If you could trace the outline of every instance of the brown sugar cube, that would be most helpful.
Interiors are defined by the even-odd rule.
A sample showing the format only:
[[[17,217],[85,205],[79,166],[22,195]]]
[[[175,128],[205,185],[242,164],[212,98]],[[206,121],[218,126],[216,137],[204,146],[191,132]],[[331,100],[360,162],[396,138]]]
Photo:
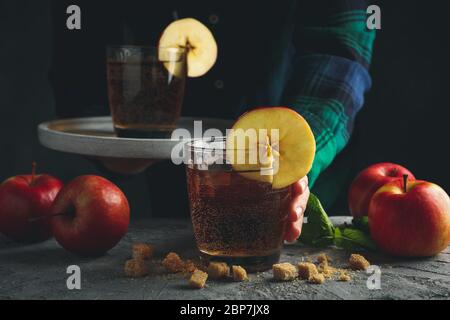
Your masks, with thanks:
[[[329,278],[333,276],[337,270],[337,269],[328,265],[328,262],[324,261],[320,263],[317,269],[318,269],[319,273],[323,274],[325,278]]]
[[[208,267],[207,274],[213,279],[222,279],[228,277],[230,274],[230,269],[228,265],[226,263],[222,262],[211,262]]]
[[[132,257],[135,259],[144,259],[142,260],[150,259],[153,255],[155,250],[153,246],[145,243],[134,243],[132,247]]]
[[[313,275],[318,274],[318,271],[316,267],[313,263],[307,262],[303,262],[298,264],[298,269],[300,278],[303,279],[307,280]]]
[[[352,268],[359,270],[367,270],[367,269],[370,265],[370,264],[366,259],[366,258],[361,255],[357,254],[352,254],[349,259],[349,263]]]
[[[324,263],[329,264],[327,263],[331,261],[331,260],[326,254],[322,253],[318,255],[317,260],[318,263]]]
[[[323,284],[325,282],[325,278],[323,274],[317,273],[318,274],[313,274],[308,280],[309,283],[316,284]]]
[[[282,281],[289,281],[293,280],[298,276],[298,272],[296,267],[293,265],[289,263],[280,263],[278,264],[274,264],[272,268],[273,274],[274,279]]]
[[[124,271],[128,277],[137,278],[146,276],[149,272],[149,269],[144,260],[138,259],[131,259],[125,262]]]
[[[342,272],[341,272],[339,277],[339,281],[347,282],[352,280],[351,279],[350,275],[346,274],[348,273]]]
[[[176,253],[170,252],[165,258],[162,262],[162,264],[166,269],[168,272],[173,273],[183,272],[185,267],[185,263]]]
[[[193,261],[189,260],[187,260],[184,265],[184,269],[183,272],[190,273],[194,272],[196,269],[196,267]]]
[[[208,278],[208,274],[200,270],[196,269],[193,273],[189,280],[189,285],[193,288],[197,289],[201,289],[205,287],[205,284]]]
[[[242,282],[243,281],[248,281],[249,279],[246,270],[240,266],[232,266],[232,270],[233,276],[234,281]]]

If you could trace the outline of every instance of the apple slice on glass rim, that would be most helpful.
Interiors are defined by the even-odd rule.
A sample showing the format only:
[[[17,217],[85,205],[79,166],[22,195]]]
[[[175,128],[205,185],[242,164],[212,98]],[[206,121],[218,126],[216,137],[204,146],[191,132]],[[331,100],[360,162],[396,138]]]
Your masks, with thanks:
[[[207,73],[214,65],[217,59],[218,50],[216,42],[212,33],[206,26],[197,20],[192,18],[184,18],[173,22],[164,30],[159,41],[159,48],[187,48],[188,77],[200,77]],[[168,68],[169,72],[177,72]],[[167,67],[167,63],[163,64]]]
[[[285,107],[269,107],[255,109],[244,114],[234,124],[227,137],[227,158],[235,171],[248,178],[254,180],[271,183],[273,189],[279,189],[287,187],[304,177],[311,169],[315,154],[316,146],[313,132],[305,119],[292,109]]]

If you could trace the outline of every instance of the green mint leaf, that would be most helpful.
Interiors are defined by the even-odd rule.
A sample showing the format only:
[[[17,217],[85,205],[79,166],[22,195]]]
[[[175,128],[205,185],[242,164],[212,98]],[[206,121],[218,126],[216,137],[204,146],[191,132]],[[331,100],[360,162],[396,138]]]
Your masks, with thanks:
[[[377,247],[369,235],[364,232],[360,230],[355,228],[346,227],[344,228],[335,228],[334,241],[335,245],[338,247],[349,250],[376,250]]]
[[[312,245],[316,247],[327,247],[334,244],[334,236],[323,236],[325,237],[318,238],[313,240],[311,244]]]
[[[356,250],[376,250],[376,246],[369,234],[368,223],[368,218],[364,217],[356,219],[353,219],[353,227],[344,226],[335,228],[322,206],[318,198],[313,194],[311,194],[305,212],[308,222],[303,224],[303,227],[301,235],[298,240],[302,243],[318,247],[326,247],[332,245],[351,251]]]
[[[308,244],[316,246],[327,246],[333,243],[334,233],[335,231],[332,223],[328,217],[319,200],[314,194],[311,194],[308,201],[307,207],[305,211],[305,215],[308,219],[308,222],[304,224],[301,235],[299,239],[302,243]]]

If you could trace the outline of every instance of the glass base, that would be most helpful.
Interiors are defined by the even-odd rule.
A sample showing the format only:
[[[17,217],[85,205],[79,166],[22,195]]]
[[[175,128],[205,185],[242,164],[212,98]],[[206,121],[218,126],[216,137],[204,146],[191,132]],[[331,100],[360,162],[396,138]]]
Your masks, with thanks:
[[[208,262],[226,262],[230,266],[234,265],[238,266],[242,266],[246,271],[250,273],[259,272],[265,271],[271,269],[274,264],[278,263],[280,258],[281,250],[266,256],[247,256],[235,257],[227,256],[211,255],[200,250],[202,261]]]

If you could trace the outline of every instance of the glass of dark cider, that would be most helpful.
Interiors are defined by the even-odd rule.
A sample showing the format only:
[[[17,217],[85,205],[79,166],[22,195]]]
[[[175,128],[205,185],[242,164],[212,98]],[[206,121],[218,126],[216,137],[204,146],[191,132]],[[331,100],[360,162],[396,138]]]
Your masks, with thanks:
[[[138,138],[169,138],[175,128],[180,117],[184,95],[187,73],[186,50],[181,48],[142,47],[138,46],[112,46],[107,48],[107,77],[109,102],[115,130],[119,137]]]
[[[248,178],[260,172],[237,171],[227,162],[226,138],[217,138],[195,140],[186,144],[185,150],[188,190],[193,228],[198,248],[203,258],[209,261],[223,261],[229,264],[242,266],[251,272],[256,272],[270,269],[274,263],[278,263],[283,243],[283,238],[287,222],[291,193],[290,187],[279,189],[273,189],[271,183]]]

